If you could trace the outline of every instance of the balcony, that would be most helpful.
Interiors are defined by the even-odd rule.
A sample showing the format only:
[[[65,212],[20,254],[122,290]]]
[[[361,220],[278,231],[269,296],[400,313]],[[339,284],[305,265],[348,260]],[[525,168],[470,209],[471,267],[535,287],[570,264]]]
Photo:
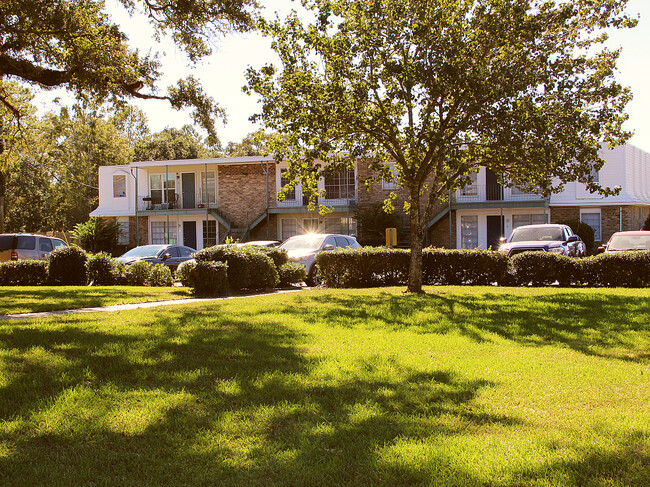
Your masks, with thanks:
[[[182,193],[168,192],[165,196],[159,191],[138,198],[138,211],[149,212],[163,212],[173,210],[179,211],[186,210],[194,210],[210,208],[217,208],[218,204],[216,203],[214,194],[206,195],[200,192],[192,193]]]
[[[531,202],[542,203],[546,201],[544,197],[537,193],[530,193],[521,191],[516,188],[510,188],[499,185],[472,185],[456,191],[452,196],[452,204],[463,204],[503,202],[513,203],[524,202]]]

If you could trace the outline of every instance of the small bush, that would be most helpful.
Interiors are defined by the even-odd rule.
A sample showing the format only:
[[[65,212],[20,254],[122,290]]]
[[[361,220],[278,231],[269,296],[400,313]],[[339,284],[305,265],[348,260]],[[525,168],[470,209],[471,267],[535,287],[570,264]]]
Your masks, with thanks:
[[[188,287],[194,287],[194,269],[196,265],[196,260],[189,260],[181,263],[178,267],[174,275],[175,281],[180,281],[183,286]]]
[[[81,248],[75,247],[61,247],[51,252],[49,256],[48,277],[48,283],[55,285],[86,285],[87,273],[86,267],[87,256]]]
[[[278,271],[285,264],[289,262],[288,254],[286,250],[276,247],[258,247],[255,249],[271,258],[275,266]]]
[[[131,264],[128,264],[125,269],[125,280],[128,285],[137,286],[143,286],[149,282],[153,268],[153,264],[143,260],[139,260]]]
[[[149,280],[149,285],[157,287],[162,287],[171,286],[173,281],[172,278],[172,273],[169,267],[162,264],[157,264],[152,267]]]
[[[122,268],[118,265],[121,264],[109,255],[109,254],[102,252],[88,256],[87,265],[86,263],[87,281],[93,285],[112,285],[117,284],[120,280],[120,276]]]
[[[192,282],[193,282],[192,290],[195,295],[200,296],[219,296],[226,292],[228,285],[228,265],[224,262],[202,261],[198,261],[191,267],[193,276]]]
[[[15,261],[5,262],[0,264],[0,285],[5,286],[27,286],[44,285],[47,281],[47,276],[48,262],[39,260],[24,260],[20,261]]]
[[[646,287],[650,286],[650,251],[638,251],[634,252],[628,252],[606,253],[584,259],[582,273],[582,278],[585,283],[590,286],[619,287]]]
[[[423,253],[423,282],[432,285],[489,285],[495,283],[502,283],[507,276],[509,264],[507,254],[490,250],[461,250],[427,249]]]
[[[73,236],[78,240],[81,247],[88,252],[111,252],[116,248],[120,231],[120,226],[116,220],[99,217],[91,217],[87,222],[76,224],[72,232]]]
[[[197,262],[226,262],[228,266],[228,283],[231,290],[250,289],[263,289],[277,286],[279,281],[278,272],[271,258],[258,248],[251,246],[242,247],[228,246],[216,246],[201,250],[194,254]]]
[[[286,287],[291,285],[300,283],[306,281],[307,277],[307,274],[305,266],[300,264],[291,262],[287,262],[281,266],[278,270],[279,278],[280,282],[280,286]]]

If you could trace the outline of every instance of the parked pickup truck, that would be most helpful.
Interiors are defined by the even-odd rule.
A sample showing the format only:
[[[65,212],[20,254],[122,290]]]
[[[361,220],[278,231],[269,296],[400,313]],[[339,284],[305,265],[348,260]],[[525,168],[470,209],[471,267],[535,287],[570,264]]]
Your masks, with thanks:
[[[499,248],[499,252],[505,252],[510,256],[527,251],[546,251],[576,257],[581,257],[586,255],[586,246],[580,237],[574,233],[570,227],[566,225],[554,224],[542,224],[538,225],[528,225],[517,227],[513,231],[508,239],[502,239],[502,243]]]

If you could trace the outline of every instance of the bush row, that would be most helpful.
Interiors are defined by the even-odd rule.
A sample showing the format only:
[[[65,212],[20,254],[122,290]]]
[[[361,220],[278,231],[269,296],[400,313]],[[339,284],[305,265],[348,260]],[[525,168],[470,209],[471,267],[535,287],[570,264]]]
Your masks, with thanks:
[[[510,259],[503,253],[485,250],[458,250],[424,249],[422,261],[423,284],[428,285],[549,285],[557,282],[562,286],[576,285],[618,287],[650,287],[650,251],[605,254],[581,259],[577,259],[548,252],[525,252]],[[383,247],[366,247],[358,249],[323,252],[317,255],[317,265],[326,284],[332,287],[371,287],[407,284],[410,261],[410,251]]]

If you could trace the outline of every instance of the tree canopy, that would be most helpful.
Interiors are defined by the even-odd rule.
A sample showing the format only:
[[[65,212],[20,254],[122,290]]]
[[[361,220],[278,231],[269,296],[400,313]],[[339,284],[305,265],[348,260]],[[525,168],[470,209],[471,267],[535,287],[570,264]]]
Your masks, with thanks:
[[[405,209],[409,215],[412,252],[408,291],[421,292],[421,251],[425,232],[437,201],[468,182],[469,175],[484,165],[500,175],[504,184],[547,193],[560,190],[564,182],[578,179],[592,190],[611,194],[610,188],[602,188],[589,176],[604,163],[597,154],[602,141],[613,146],[625,142],[629,136],[621,127],[626,118],[623,108],[632,95],[614,79],[618,52],[602,48],[607,29],[636,25],[624,12],[625,0],[309,0],[304,4],[312,19],[292,13],[288,18],[261,22],[262,31],[273,38],[273,46],[282,64],[247,70],[248,91],[262,96],[262,108],[254,120],[263,120],[268,128],[284,137],[271,143],[276,157],[289,160],[289,176],[313,189],[313,180],[330,167],[351,166],[356,158],[367,160],[380,177],[391,178],[385,162],[394,161],[398,183],[410,193]]]
[[[193,106],[192,118],[207,131],[212,140],[216,143],[215,120],[223,116],[223,111],[213,99],[205,93],[199,82],[192,76],[182,79],[162,93],[157,84],[161,75],[159,62],[155,54],[144,54],[129,46],[128,39],[107,13],[104,1],[96,0],[3,0],[0,4],[0,80],[11,79],[43,87],[63,87],[80,96],[91,97],[99,101],[121,101],[134,98],[167,100],[175,110]],[[170,35],[193,63],[212,52],[211,41],[223,34],[233,31],[245,31],[251,28],[253,11],[257,6],[256,0],[204,0],[200,2],[170,2],[159,0],[117,0],[131,13],[139,12],[144,14],[154,28],[157,36]],[[20,117],[21,110],[0,89],[0,102],[16,117]]]

